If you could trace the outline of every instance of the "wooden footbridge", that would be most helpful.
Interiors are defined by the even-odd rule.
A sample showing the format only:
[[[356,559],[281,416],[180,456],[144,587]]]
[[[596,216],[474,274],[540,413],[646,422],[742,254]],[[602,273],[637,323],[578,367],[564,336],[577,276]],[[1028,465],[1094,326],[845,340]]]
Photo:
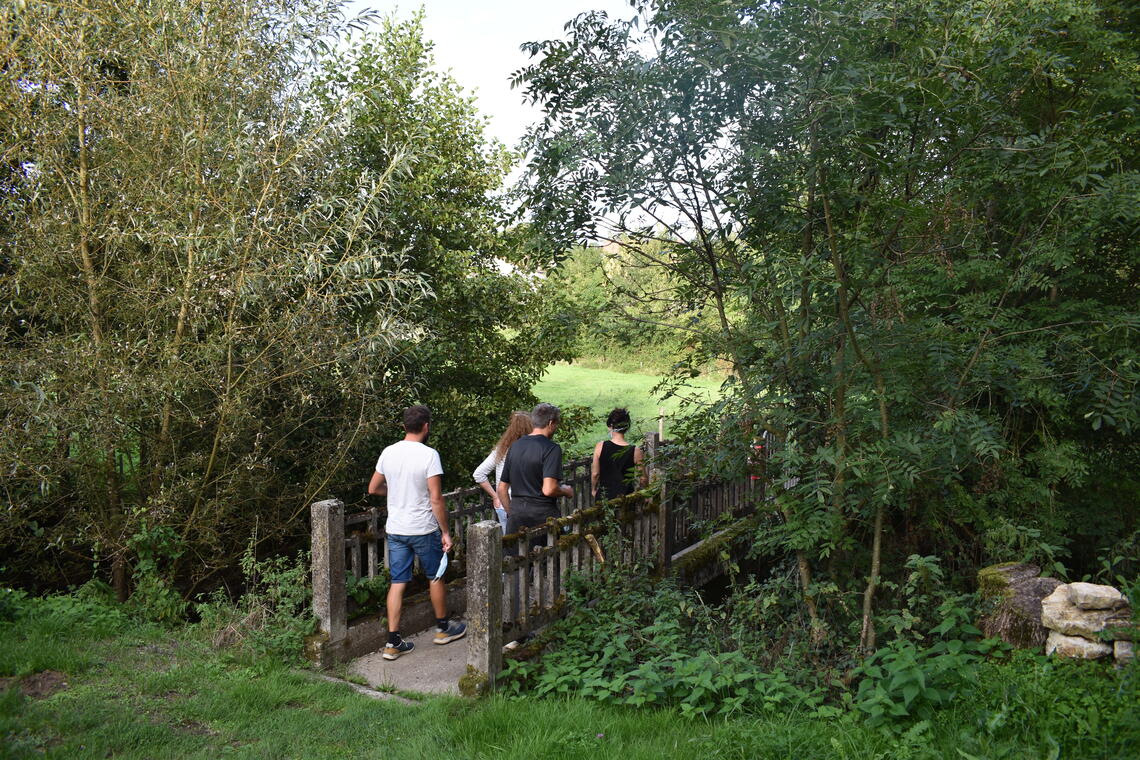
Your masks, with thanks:
[[[454,544],[447,574],[449,610],[465,616],[469,626],[467,646],[468,679],[478,690],[492,683],[501,666],[503,643],[524,637],[564,613],[566,582],[571,573],[590,575],[603,563],[644,562],[659,573],[680,572],[692,580],[704,580],[711,571],[702,546],[728,534],[757,512],[765,497],[762,479],[747,477],[731,481],[719,480],[669,484],[655,465],[663,449],[655,433],[646,439],[650,488],[607,504],[593,504],[590,495],[590,458],[568,462],[563,480],[574,487],[575,498],[561,500],[562,516],[528,531],[503,536],[489,499],[477,486],[445,493]],[[310,641],[310,656],[324,666],[366,655],[384,645],[386,624],[382,614],[349,621],[346,587],[348,572],[359,579],[382,575],[387,562],[382,513],[377,509],[346,515],[339,499],[311,505],[314,605],[321,632]],[[434,621],[425,595],[406,599],[401,626],[406,632],[427,629]]]

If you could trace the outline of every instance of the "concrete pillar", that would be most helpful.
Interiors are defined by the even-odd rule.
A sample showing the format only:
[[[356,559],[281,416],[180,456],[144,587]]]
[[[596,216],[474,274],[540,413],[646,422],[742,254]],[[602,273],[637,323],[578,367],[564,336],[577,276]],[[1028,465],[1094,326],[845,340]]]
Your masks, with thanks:
[[[335,652],[345,639],[347,627],[344,531],[344,504],[339,500],[333,499],[314,503],[311,507],[311,546],[314,613],[318,617],[321,632],[328,635],[328,647]]]
[[[503,626],[502,551],[502,533],[497,519],[471,523],[467,530],[468,554],[467,577],[467,607],[466,614],[468,625],[468,678],[480,685],[479,692],[493,688],[495,680],[502,667]]]

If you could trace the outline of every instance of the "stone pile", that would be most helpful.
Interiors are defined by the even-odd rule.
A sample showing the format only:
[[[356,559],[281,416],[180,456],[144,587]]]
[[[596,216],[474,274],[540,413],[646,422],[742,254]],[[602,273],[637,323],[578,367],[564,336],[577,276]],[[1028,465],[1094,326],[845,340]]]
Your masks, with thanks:
[[[1128,601],[1120,591],[1110,586],[1079,582],[1066,584],[1053,578],[1039,576],[1040,568],[1031,564],[1006,563],[983,568],[979,573],[979,588],[989,607],[979,622],[984,635],[1002,639],[1016,647],[1041,650],[1064,657],[1091,659],[1112,656],[1120,663],[1133,658],[1135,629],[1130,624],[1131,612]]]
[[[1078,582],[1059,585],[1041,601],[1041,623],[1048,631],[1045,647],[1046,654],[1054,653],[1059,656],[1086,659],[1095,659],[1111,655],[1120,663],[1133,657],[1133,637],[1129,625],[1131,614],[1128,601],[1120,591],[1110,586]]]

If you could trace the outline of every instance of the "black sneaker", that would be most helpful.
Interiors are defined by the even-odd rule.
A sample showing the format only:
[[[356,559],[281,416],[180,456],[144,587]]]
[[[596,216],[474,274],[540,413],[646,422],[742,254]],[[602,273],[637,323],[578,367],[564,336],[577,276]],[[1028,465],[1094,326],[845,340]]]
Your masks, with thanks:
[[[390,643],[385,646],[382,657],[387,660],[395,660],[402,655],[411,652],[414,648],[414,642],[401,639],[398,643],[394,645]]]
[[[434,643],[439,645],[446,644],[454,640],[459,639],[465,636],[467,625],[464,623],[454,621],[450,621],[445,629],[437,629],[434,638]]]

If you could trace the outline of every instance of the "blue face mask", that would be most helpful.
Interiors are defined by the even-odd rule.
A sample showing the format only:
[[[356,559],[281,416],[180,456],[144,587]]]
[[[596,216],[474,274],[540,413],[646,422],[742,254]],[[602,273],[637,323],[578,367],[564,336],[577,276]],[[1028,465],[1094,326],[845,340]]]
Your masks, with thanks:
[[[447,568],[448,564],[448,558],[446,554],[444,554],[441,559],[438,568],[437,572],[433,579],[433,580],[437,580],[442,578]]]

